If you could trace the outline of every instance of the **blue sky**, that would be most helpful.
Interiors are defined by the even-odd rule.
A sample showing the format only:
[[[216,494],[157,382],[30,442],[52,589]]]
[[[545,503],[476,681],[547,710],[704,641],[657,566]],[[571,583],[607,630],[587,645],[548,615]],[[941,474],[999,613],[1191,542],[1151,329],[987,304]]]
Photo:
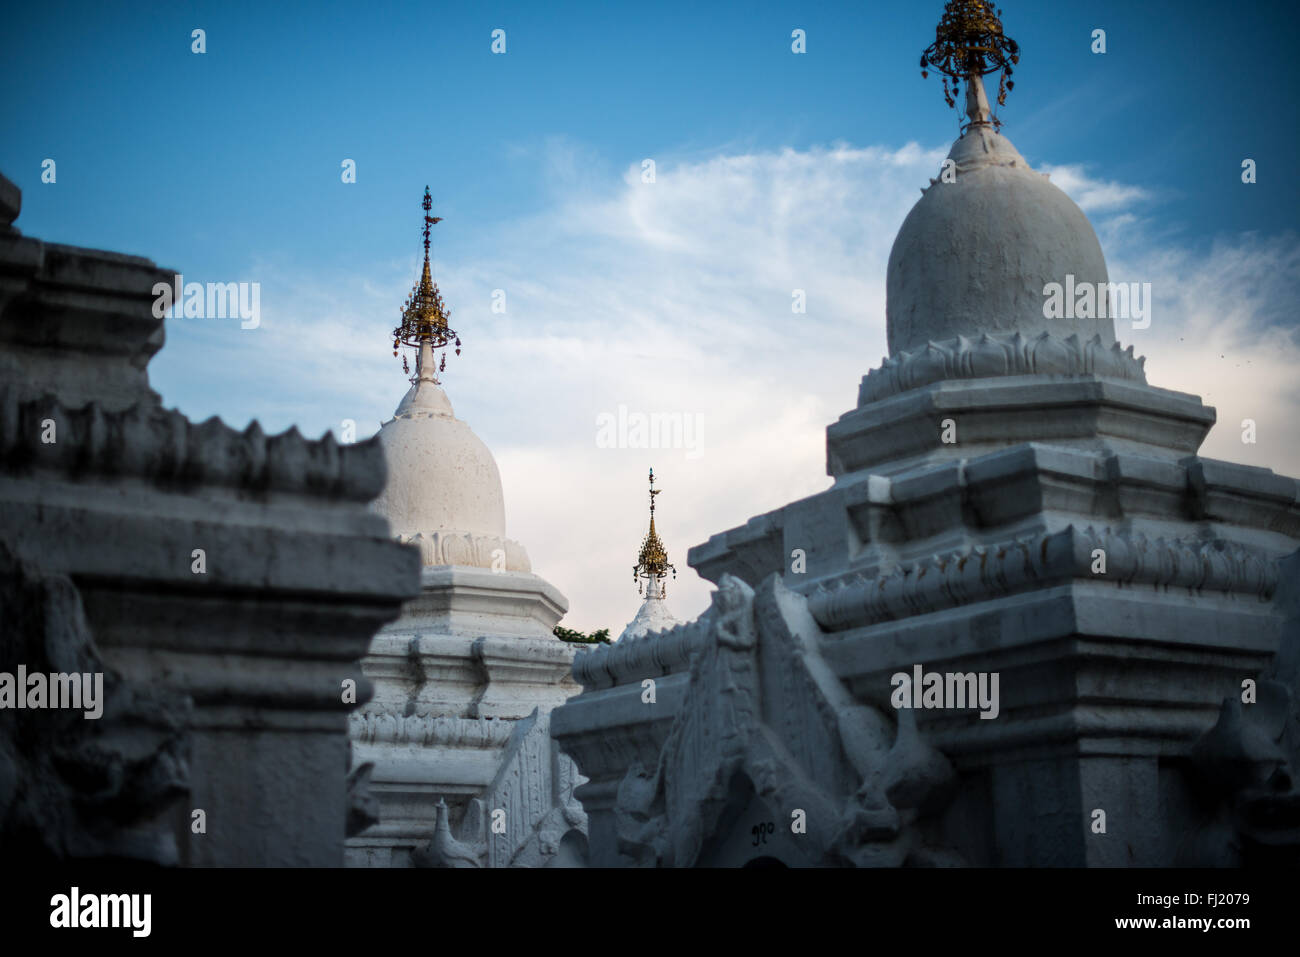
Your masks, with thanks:
[[[692,3],[126,4],[25,5],[10,12],[1,44],[12,94],[4,100],[0,164],[30,197],[24,227],[52,239],[131,250],[196,270],[237,271],[261,253],[320,267],[407,252],[410,237],[393,227],[428,180],[447,219],[444,256],[468,255],[484,231],[506,219],[547,208],[555,184],[540,177],[534,154],[554,136],[583,145],[594,177],[651,154],[679,156],[830,144],[936,144],[952,138],[958,119],[942,102],[937,77],[919,78],[918,53],[932,38],[940,2]],[[1287,172],[1300,148],[1293,42],[1300,29],[1300,7],[1293,3],[1012,2],[1003,20],[1025,51],[1003,118],[1028,161],[1075,162],[1160,192],[1169,229],[1200,237],[1226,230],[1289,228],[1300,205],[1300,179]],[[36,203],[41,158],[58,160],[61,182]],[[1248,154],[1261,164],[1259,190],[1240,190],[1239,163]],[[346,156],[359,164],[356,186],[341,189],[338,164]],[[808,32],[808,54],[791,55],[789,34],[796,25]],[[1091,54],[1089,35],[1097,27],[1107,30],[1107,54]],[[190,30],[207,30],[208,53],[190,53]],[[507,30],[507,54],[490,54],[490,31]]]
[[[421,189],[429,183],[435,195],[437,274],[467,348],[444,379],[456,409],[494,449],[504,473],[510,534],[528,546],[536,569],[570,595],[574,627],[621,627],[637,607],[625,579],[641,532],[644,468],[653,464],[665,485],[660,526],[682,571],[688,545],[826,484],[822,428],[852,405],[857,381],[883,351],[883,266],[894,231],[958,131],[935,76],[921,80],[918,63],[943,4],[913,0],[891,3],[536,3],[28,5],[8,12],[0,48],[8,95],[0,106],[0,169],[23,189],[22,231],[44,239],[145,255],[198,281],[260,281],[264,326],[174,321],[150,375],[165,401],[192,416],[318,434],[351,417],[365,436],[389,414],[406,385],[384,341],[418,268]],[[1294,375],[1258,371],[1295,347],[1300,193],[1294,3],[1005,2],[1003,23],[1023,49],[1002,129],[1034,167],[1048,170],[1093,219],[1115,278],[1166,280],[1165,313],[1147,336],[1120,335],[1149,353],[1153,383],[1218,396],[1221,422],[1249,413],[1276,421],[1254,449],[1222,444],[1218,456],[1295,471]],[[592,449],[593,416],[621,405],[705,415],[708,455]],[[677,612],[693,616],[707,600],[707,588],[688,572]],[[790,287],[809,288],[809,316],[791,323]],[[643,190],[637,176],[643,158],[657,161],[658,191]],[[490,291],[507,290],[508,314],[492,315]],[[1258,162],[1258,183],[1240,183],[1244,157]],[[792,29],[807,31],[807,54],[790,53]],[[507,53],[490,53],[492,29],[506,30]],[[57,160],[57,183],[41,183],[43,159]],[[357,183],[340,182],[343,159],[357,161]],[[191,53],[193,28],[206,30],[207,53]],[[1106,54],[1090,52],[1094,28],[1106,30]],[[1224,369],[1250,371],[1234,391]],[[736,493],[754,473],[766,481]]]

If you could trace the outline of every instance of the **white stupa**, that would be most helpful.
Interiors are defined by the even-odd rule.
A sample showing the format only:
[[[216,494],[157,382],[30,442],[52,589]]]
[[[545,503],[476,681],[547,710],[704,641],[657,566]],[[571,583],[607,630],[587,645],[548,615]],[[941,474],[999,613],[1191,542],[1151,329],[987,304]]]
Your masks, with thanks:
[[[394,334],[394,345],[418,349],[417,367],[409,390],[379,434],[388,465],[387,485],[372,506],[387,518],[396,539],[419,547],[422,594],[405,605],[401,617],[378,632],[361,667],[374,686],[374,697],[351,715],[354,774],[372,763],[370,792],[377,798],[379,821],[348,839],[347,863],[352,866],[543,866],[580,860],[585,853],[586,818],[571,792],[580,779],[571,761],[556,749],[549,736],[549,711],[579,690],[569,675],[575,648],[552,633],[568,602],[552,584],[532,573],[524,546],[507,538],[500,471],[489,449],[455,413],[436,375],[435,352],[460,343],[432,276],[429,258],[430,196],[425,190],[425,266]],[[503,831],[487,818],[498,809],[506,809]]]
[[[645,579],[645,598],[635,617],[619,636],[618,641],[626,642],[650,633],[666,630],[680,624],[667,607],[665,580],[670,572],[675,579],[675,567],[668,562],[666,550],[655,529],[655,499],[663,490],[654,488],[654,476],[652,468],[649,473],[650,517],[649,530],[642,544],[633,573],[640,589],[640,579]]]

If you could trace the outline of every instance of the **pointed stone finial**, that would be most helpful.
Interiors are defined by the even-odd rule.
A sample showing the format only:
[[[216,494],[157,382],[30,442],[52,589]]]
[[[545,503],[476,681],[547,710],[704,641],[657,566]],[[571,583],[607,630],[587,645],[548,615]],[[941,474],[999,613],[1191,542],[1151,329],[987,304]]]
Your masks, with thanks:
[[[989,125],[992,117],[991,110],[984,88],[982,77],[976,73],[967,78],[966,97],[966,113],[970,126],[979,125]]]
[[[434,371],[434,361],[432,345],[428,339],[422,339],[420,345],[420,352],[417,362],[416,375],[412,381],[437,381]]]

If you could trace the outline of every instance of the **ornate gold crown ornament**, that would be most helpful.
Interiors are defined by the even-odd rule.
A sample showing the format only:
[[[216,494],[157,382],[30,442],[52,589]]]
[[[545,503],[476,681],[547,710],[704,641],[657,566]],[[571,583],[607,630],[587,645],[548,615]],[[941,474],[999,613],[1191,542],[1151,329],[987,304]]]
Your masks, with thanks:
[[[670,571],[675,579],[675,567],[669,562],[665,547],[656,532],[654,519],[655,505],[655,498],[663,490],[654,488],[654,471],[650,468],[649,477],[650,489],[649,493],[650,515],[649,530],[642,543],[638,558],[638,564],[633,568],[634,579],[638,587],[638,594],[642,593],[641,579],[659,582],[658,597],[666,597],[666,590],[662,583]]]
[[[1004,106],[1007,92],[1014,88],[1012,65],[1019,62],[1018,43],[1004,35],[1000,18],[1002,11],[986,0],[948,0],[936,32],[936,41],[922,53],[920,64],[923,78],[928,77],[928,69],[932,68],[943,74],[944,96],[949,107],[955,107],[955,98],[960,92],[960,82],[964,80],[970,85],[983,86],[977,78],[1001,71],[997,103]],[[953,82],[950,94],[948,83],[950,77]],[[994,126],[1001,125],[994,118]]]
[[[448,325],[450,312],[445,305],[438,288],[431,278],[430,255],[430,228],[443,218],[429,215],[432,205],[430,192],[427,185],[421,205],[424,211],[423,242],[425,252],[422,276],[401,309],[401,322],[393,331],[395,357],[401,344],[410,346],[419,351],[425,341],[435,350],[454,344],[456,354],[460,355],[461,343],[457,333]],[[409,365],[403,355],[403,370],[409,373]],[[445,351],[438,370],[445,370]]]

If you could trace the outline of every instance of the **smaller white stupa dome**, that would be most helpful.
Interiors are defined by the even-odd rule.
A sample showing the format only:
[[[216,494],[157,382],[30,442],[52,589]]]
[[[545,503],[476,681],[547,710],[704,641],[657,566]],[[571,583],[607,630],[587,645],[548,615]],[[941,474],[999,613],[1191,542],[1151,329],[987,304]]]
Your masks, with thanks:
[[[887,336],[891,356],[959,336],[1019,332],[1027,338],[1045,331],[1064,339],[1076,333],[1083,342],[1099,336],[1106,347],[1116,342],[1112,318],[1045,318],[1044,307],[1048,285],[1106,284],[1107,268],[1097,236],[1080,208],[1045,176],[1032,170],[1009,140],[994,130],[980,76],[967,79],[967,113],[971,123],[949,152],[951,176],[934,179],[905,219],[892,248],[887,271]]]
[[[389,422],[379,430],[388,464],[388,481],[374,506],[389,519],[394,534],[410,537],[422,532],[449,531],[500,537],[505,535],[504,499],[499,469],[489,449],[464,422],[455,417],[451,403],[433,376],[431,355],[425,343],[414,382]]]
[[[524,546],[505,537],[504,496],[498,467],[489,449],[464,422],[455,417],[450,401],[434,377],[432,352],[427,342],[422,344],[416,378],[391,419],[380,428],[379,437],[385,450],[388,472],[385,488],[371,506],[387,518],[397,540],[418,545],[425,566],[460,565],[511,571],[532,571]]]

